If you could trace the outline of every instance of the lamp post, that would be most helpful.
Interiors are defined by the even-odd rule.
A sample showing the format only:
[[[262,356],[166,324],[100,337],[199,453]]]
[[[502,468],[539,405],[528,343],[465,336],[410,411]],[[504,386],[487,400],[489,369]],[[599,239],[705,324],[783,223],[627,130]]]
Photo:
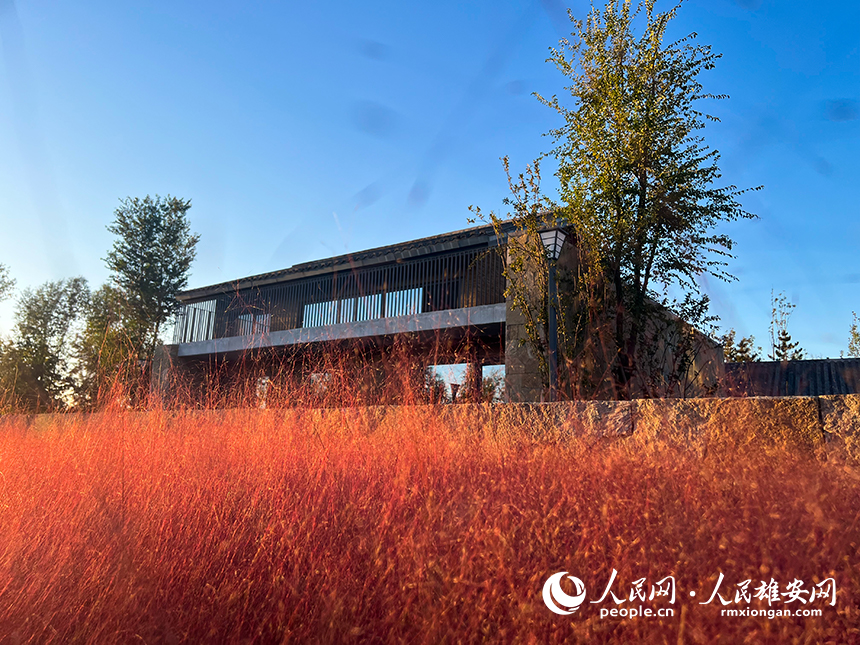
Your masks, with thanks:
[[[546,253],[548,264],[548,328],[547,333],[549,373],[549,400],[553,402],[557,401],[558,375],[557,352],[557,342],[558,338],[556,305],[557,297],[556,274],[556,264],[566,237],[565,232],[559,228],[553,228],[539,232]]]

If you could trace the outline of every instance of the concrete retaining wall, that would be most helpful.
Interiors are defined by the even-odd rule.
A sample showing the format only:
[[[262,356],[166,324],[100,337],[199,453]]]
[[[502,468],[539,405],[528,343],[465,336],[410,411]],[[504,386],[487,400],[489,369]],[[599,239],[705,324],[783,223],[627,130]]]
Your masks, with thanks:
[[[428,421],[478,433],[529,435],[537,440],[560,441],[575,437],[598,443],[622,440],[641,447],[659,442],[689,447],[702,451],[719,446],[742,450],[749,446],[790,447],[822,455],[848,457],[860,461],[860,395],[821,397],[661,399],[625,401],[583,401],[551,403],[495,404],[469,404],[427,407]],[[318,420],[329,424],[348,424],[358,420],[372,427],[398,427],[400,414],[414,423],[415,408],[380,407],[357,410],[313,410],[310,419],[305,411],[301,413],[304,421]]]
[[[401,407],[395,406],[335,409],[219,410],[164,413],[210,417],[216,422],[251,423],[258,426],[295,421],[305,426],[322,423],[330,427],[359,427],[368,431],[414,427],[416,423],[441,424],[455,431],[465,431],[492,436],[509,434],[531,437],[539,441],[563,441],[576,436],[599,444],[608,441],[626,441],[634,447],[665,443],[690,447],[702,451],[717,445],[740,449],[755,445],[790,446],[816,454],[860,461],[860,394],[812,397],[772,397],[679,399],[660,399],[625,401],[582,401],[551,403],[493,404],[469,404]],[[0,427],[38,430],[52,428],[72,428],[81,418],[75,415],[7,415],[0,418]],[[104,414],[91,414],[88,419],[104,423]],[[169,425],[169,420],[160,417],[159,425]]]

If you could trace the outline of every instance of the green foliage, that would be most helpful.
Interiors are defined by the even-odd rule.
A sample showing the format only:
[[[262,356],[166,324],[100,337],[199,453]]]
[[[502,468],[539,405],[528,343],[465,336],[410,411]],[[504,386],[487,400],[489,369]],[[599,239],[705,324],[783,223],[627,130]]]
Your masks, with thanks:
[[[0,414],[14,411],[19,409],[19,389],[18,385],[20,369],[20,360],[14,344],[11,340],[0,339]]]
[[[145,198],[127,198],[115,212],[115,220],[107,229],[118,237],[105,259],[107,267],[113,272],[112,280],[124,299],[128,326],[136,351],[143,358],[150,358],[163,326],[175,313],[178,307],[175,295],[186,287],[191,264],[195,257],[195,248],[200,236],[191,233],[186,215],[191,206],[191,201],[168,196],[151,198],[148,194]]]
[[[549,58],[567,79],[572,102],[568,107],[557,96],[537,98],[563,116],[564,125],[551,131],[560,184],[559,205],[541,195],[538,161],[514,181],[504,160],[512,195],[505,203],[514,207],[513,220],[523,234],[509,239],[507,254],[508,301],[524,315],[528,338],[545,372],[546,274],[537,232],[543,226],[566,226],[576,250],[569,266],[559,269],[559,345],[565,360],[560,362],[568,393],[574,397],[684,394],[708,340],[696,328],[712,331],[715,317],[708,314],[708,298],[699,290],[699,278],[705,273],[726,281],[735,279],[726,271],[734,241],[714,230],[723,222],[756,218],[737,201],[744,192],[731,185],[720,186],[719,153],[706,147],[699,133],[707,120],[718,120],[700,111],[700,100],[725,98],[705,93],[698,79],[700,73],[713,68],[717,57],[709,47],[695,44],[695,34],[667,44],[665,30],[681,4],[666,13],[654,12],[655,0],[611,1],[603,11],[593,8],[585,22],[574,20],[573,42],[564,40]],[[498,231],[502,220],[489,214]],[[634,34],[634,25],[641,26],[641,35]],[[670,291],[681,297],[669,299]]]
[[[71,348],[75,324],[88,305],[90,294],[85,278],[78,277],[55,282],[48,282],[34,290],[26,289],[18,299],[12,341],[4,344],[0,361],[0,381],[7,400],[12,399],[22,408],[35,411],[63,408],[70,403],[75,383],[72,375],[73,359]]]
[[[775,347],[774,347],[772,356],[773,360],[781,361],[796,360],[803,360],[804,356],[803,350],[798,348],[799,342],[791,342],[791,337],[786,330],[779,330]]]
[[[91,408],[115,384],[133,395],[142,393],[140,360],[149,359],[164,325],[177,309],[176,293],[185,287],[199,236],[192,235],[185,215],[192,204],[188,200],[147,196],[143,199],[127,198],[115,212],[115,220],[107,229],[118,236],[105,261],[112,274],[112,282],[91,294],[83,277],[47,283],[35,290],[27,290],[19,297],[13,340],[0,344],[0,407],[16,406],[32,410],[58,409],[72,404]],[[0,264],[0,298],[7,296],[14,283],[4,266]]]
[[[118,384],[128,385],[137,373],[136,340],[142,337],[142,331],[134,327],[136,320],[129,314],[124,295],[115,287],[107,283],[93,293],[84,312],[84,325],[74,342],[74,352],[76,360],[76,396],[79,407],[92,408]]]
[[[610,288],[604,291],[604,313],[611,318],[616,349],[613,374],[622,394],[637,371],[643,332],[655,312],[649,296],[654,290],[675,287],[688,294],[699,295],[698,277],[706,273],[724,280],[734,279],[725,268],[734,242],[726,235],[713,232],[723,222],[756,217],[743,209],[737,198],[744,193],[733,186],[716,186],[720,176],[718,151],[708,149],[699,133],[706,119],[717,121],[697,108],[699,100],[725,98],[705,93],[698,79],[700,72],[712,69],[718,56],[707,46],[695,44],[695,34],[668,44],[664,39],[668,22],[675,16],[680,4],[666,13],[655,13],[653,0],[642,0],[634,10],[631,2],[614,0],[602,11],[593,8],[585,22],[574,20],[574,40],[552,50],[550,59],[567,78],[573,105],[567,108],[557,97],[539,99],[564,117],[564,125],[553,131],[563,206],[558,213],[574,228],[592,269]],[[637,19],[643,22],[641,37],[633,34]]]
[[[556,224],[553,212],[554,204],[541,193],[540,161],[538,159],[516,178],[511,177],[508,156],[502,159],[511,194],[502,201],[505,205],[514,209],[514,213],[509,216],[516,227],[516,233],[507,236],[507,245],[497,247],[503,262],[503,274],[506,279],[505,297],[512,307],[523,315],[526,338],[518,340],[521,345],[529,344],[538,360],[544,383],[548,383],[548,372],[546,331],[548,323],[547,293],[548,285],[548,269],[546,253],[539,235],[539,230]],[[506,221],[492,212],[485,216],[480,207],[472,205],[469,209],[477,219],[486,220],[492,224],[499,239],[505,239],[503,228]],[[564,307],[557,308],[560,349],[565,346],[565,330]],[[564,299],[564,290],[560,289],[559,297]]]
[[[725,362],[737,363],[742,362],[755,362],[761,360],[762,347],[755,347],[755,339],[753,335],[743,337],[735,344],[736,333],[735,329],[731,329],[718,339],[723,346]]]
[[[768,357],[773,361],[803,360],[804,352],[799,346],[799,342],[793,342],[787,330],[788,322],[795,305],[789,302],[783,292],[776,296],[772,290],[771,294],[772,316],[770,325],[771,351]]]
[[[493,373],[482,378],[482,402],[495,403],[505,401],[504,379],[501,373]]]
[[[8,268],[4,265],[0,263],[0,302],[11,295],[13,289],[16,281],[9,276]]]
[[[858,328],[858,317],[856,313],[852,311],[853,321],[849,331],[849,345],[848,347],[849,355],[853,357],[860,358],[860,328]]]

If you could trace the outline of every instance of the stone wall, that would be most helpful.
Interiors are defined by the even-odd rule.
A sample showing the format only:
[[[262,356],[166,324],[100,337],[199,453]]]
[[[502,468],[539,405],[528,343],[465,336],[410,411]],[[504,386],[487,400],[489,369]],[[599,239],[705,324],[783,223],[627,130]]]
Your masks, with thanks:
[[[540,370],[539,359],[528,339],[526,317],[521,308],[515,306],[514,298],[509,275],[506,293],[506,315],[504,347],[505,365],[505,394],[508,400],[515,403],[540,401],[544,399],[544,380]],[[522,284],[529,295],[541,293],[537,277],[539,271],[527,270],[521,273],[517,279]],[[508,237],[512,242],[522,237],[524,233],[515,233]],[[507,260],[509,267],[513,260],[509,246]]]
[[[694,450],[705,455],[713,446],[741,450],[757,446],[794,448],[820,458],[838,458],[860,463],[860,394],[821,397],[662,399],[623,401],[580,401],[553,403],[429,405],[415,406],[381,406],[345,408],[296,408],[263,410],[245,409],[181,411],[163,412],[169,415],[200,415],[218,422],[241,422],[259,426],[296,422],[306,426],[320,422],[332,427],[350,427],[369,432],[379,429],[398,431],[426,418],[427,423],[478,436],[503,438],[508,437],[553,443],[578,438],[599,446],[608,442],[624,441],[638,451],[661,443]],[[84,418],[97,418],[101,414],[0,415],[0,427],[39,431],[43,429],[73,427]]]
[[[649,354],[640,356],[639,374],[630,385],[633,396],[706,396],[717,392],[725,374],[722,346],[669,312],[664,316],[656,317],[646,324],[645,335],[651,338]],[[544,401],[548,399],[546,366],[541,370],[542,357],[528,340],[526,315],[522,309],[524,302],[536,323],[546,306],[545,285],[546,266],[536,259],[535,240],[529,240],[523,231],[509,233],[505,342],[506,395],[509,402],[519,403]],[[617,352],[612,325],[607,322],[599,329],[591,329],[576,365],[568,363],[577,373],[588,375],[584,382],[567,383],[568,391],[586,398],[613,399],[617,397],[616,386],[611,376],[609,364]],[[563,246],[557,265],[557,281],[562,310],[558,320],[560,325],[567,321],[567,333],[560,329],[560,337],[576,338],[575,321],[584,304],[574,291],[581,260],[577,246],[569,242]],[[544,341],[546,332],[541,324],[536,324],[538,336]],[[565,362],[564,348],[559,344],[559,363]],[[685,360],[691,354],[694,358],[692,364],[684,370]],[[514,294],[519,291],[519,306],[515,306]],[[514,269],[518,247],[520,264]]]
[[[645,449],[656,444],[669,444],[706,454],[710,449],[721,447],[739,451],[757,446],[796,449],[814,456],[847,459],[860,463],[860,394],[822,397],[661,399],[645,399],[630,401],[577,401],[553,403],[471,404],[432,406],[376,406],[365,408],[270,411],[275,414],[300,417],[303,424],[319,422],[346,426],[359,423],[369,431],[379,428],[395,430],[413,424],[417,415],[427,414],[428,423],[445,425],[453,431],[493,437],[512,436],[553,443],[578,438],[599,446],[608,442],[627,441],[633,449]],[[405,414],[407,423],[400,423]]]

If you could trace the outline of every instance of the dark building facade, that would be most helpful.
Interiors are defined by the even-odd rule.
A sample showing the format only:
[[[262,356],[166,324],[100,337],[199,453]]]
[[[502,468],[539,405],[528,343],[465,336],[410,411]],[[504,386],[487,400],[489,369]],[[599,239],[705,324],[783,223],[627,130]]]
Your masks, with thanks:
[[[468,362],[475,366],[504,363],[506,310],[503,262],[499,249],[511,227],[503,227],[501,239],[489,225],[296,265],[287,269],[181,292],[173,344],[160,349],[153,364],[153,386],[163,390],[168,371],[196,374],[216,366],[228,370],[251,357],[261,362],[306,357],[311,365],[316,354],[327,349],[359,348],[366,359],[379,360],[398,342],[407,344],[413,354],[423,356],[426,363]],[[480,368],[469,371],[480,376]]]
[[[546,379],[540,368],[540,358],[527,342],[524,316],[506,297],[505,259],[511,237],[522,234],[508,221],[497,230],[487,225],[296,265],[286,269],[186,291],[179,294],[180,305],[173,344],[161,347],[153,360],[152,389],[167,397],[178,374],[235,373],[251,363],[259,376],[270,376],[275,365],[299,365],[297,379],[312,372],[325,352],[355,354],[366,364],[382,366],[395,347],[406,347],[418,369],[434,364],[469,363],[472,381],[465,386],[478,393],[482,365],[505,365],[505,399],[512,401],[538,401],[546,399]],[[717,345],[709,341],[696,369],[711,386],[722,376],[722,354]],[[575,245],[569,242],[564,244],[558,263],[560,272],[577,264]]]
[[[776,361],[733,363],[727,363],[725,367],[726,377],[725,393],[730,396],[817,396],[853,394],[860,393],[860,359],[818,359],[780,362]]]

